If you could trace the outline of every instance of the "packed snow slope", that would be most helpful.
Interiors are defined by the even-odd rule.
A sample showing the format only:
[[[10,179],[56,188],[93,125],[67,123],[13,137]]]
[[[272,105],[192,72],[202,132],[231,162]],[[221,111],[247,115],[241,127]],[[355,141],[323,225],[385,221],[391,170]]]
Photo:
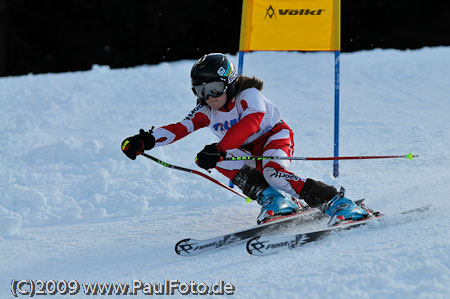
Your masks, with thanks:
[[[124,138],[137,134],[139,129],[165,125],[183,119],[195,105],[189,75],[193,60],[115,70],[95,65],[92,71],[0,78],[0,299],[12,296],[10,289],[12,279],[75,280],[81,282],[117,282],[130,283],[134,280],[155,283],[171,280],[213,283],[221,280],[235,285],[235,298],[450,298],[450,186],[450,47],[438,47],[411,51],[373,50],[341,55],[340,155],[396,155],[412,153],[421,156],[411,161],[405,159],[341,161],[339,178],[332,178],[332,162],[296,161],[291,164],[295,172],[345,189],[351,199],[365,198],[368,207],[384,212],[387,217],[381,223],[336,234],[328,238],[292,251],[266,257],[252,257],[247,254],[243,244],[192,258],[178,257],[174,251],[174,243],[183,238],[206,238],[254,226],[259,207],[198,176],[166,168],[143,157],[131,161],[121,153],[120,144]],[[244,74],[260,77],[265,83],[264,94],[280,107],[283,119],[295,130],[296,156],[333,156],[334,82],[334,55],[330,53],[256,52],[245,55]],[[203,129],[171,145],[154,149],[149,153],[169,163],[196,169],[194,157],[205,145],[217,141],[208,129]],[[427,204],[432,204],[430,211],[416,215],[398,217],[399,212]],[[214,171],[210,174],[226,183],[225,179]],[[81,291],[75,298],[86,297]]]

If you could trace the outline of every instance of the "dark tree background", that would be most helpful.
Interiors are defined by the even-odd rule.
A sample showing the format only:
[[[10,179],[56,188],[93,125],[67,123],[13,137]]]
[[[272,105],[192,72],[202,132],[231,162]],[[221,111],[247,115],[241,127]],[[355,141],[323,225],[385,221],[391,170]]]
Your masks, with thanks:
[[[0,76],[20,75],[30,73],[59,72],[90,69],[93,64],[106,65],[116,68],[184,59],[195,59],[208,52],[237,53],[239,44],[240,24],[242,0],[219,1],[215,0],[45,0],[0,0]],[[413,49],[427,46],[450,45],[450,34],[449,1],[430,2],[424,1],[388,0],[342,0],[342,52],[349,52],[363,49],[382,48]]]

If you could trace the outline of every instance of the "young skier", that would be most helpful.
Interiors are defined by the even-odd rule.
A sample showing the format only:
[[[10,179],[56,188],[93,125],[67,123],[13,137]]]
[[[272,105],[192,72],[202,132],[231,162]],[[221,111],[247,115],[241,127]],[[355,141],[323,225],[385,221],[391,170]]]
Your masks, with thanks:
[[[275,216],[295,213],[299,209],[298,205],[277,190],[281,190],[297,198],[303,199],[310,207],[319,207],[328,215],[332,217],[332,222],[347,219],[357,220],[365,217],[369,214],[340,193],[333,187],[316,180],[302,177],[289,170],[291,160],[256,160],[222,161],[223,157],[244,156],[292,156],[294,150],[293,131],[280,117],[280,113],[277,107],[261,93],[263,82],[254,77],[238,76],[235,67],[229,58],[219,52],[202,56],[193,66],[191,72],[192,91],[197,98],[197,105],[182,121],[147,131],[141,129],[139,134],[125,139],[122,144],[122,150],[132,161],[143,151],[172,143],[201,128],[208,127],[219,138],[219,142],[207,145],[197,154],[196,161],[198,166],[207,170],[214,168],[227,177],[249,197],[257,201],[261,206],[261,212],[257,220],[259,224]]]

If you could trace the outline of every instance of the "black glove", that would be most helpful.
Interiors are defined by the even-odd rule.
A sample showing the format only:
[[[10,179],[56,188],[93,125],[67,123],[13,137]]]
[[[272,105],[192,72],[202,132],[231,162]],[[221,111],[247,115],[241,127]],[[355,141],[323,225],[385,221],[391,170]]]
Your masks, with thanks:
[[[155,139],[153,135],[151,130],[147,132],[140,128],[139,134],[131,137],[126,138],[122,143],[121,147],[124,154],[130,159],[135,160],[137,155],[141,154],[145,150],[149,150],[153,148],[155,144]]]
[[[196,161],[197,165],[202,168],[208,170],[212,168],[215,168],[217,163],[218,162],[227,155],[224,153],[219,153],[218,149],[217,148],[217,143],[212,143],[214,144],[206,145],[202,151],[197,154]]]

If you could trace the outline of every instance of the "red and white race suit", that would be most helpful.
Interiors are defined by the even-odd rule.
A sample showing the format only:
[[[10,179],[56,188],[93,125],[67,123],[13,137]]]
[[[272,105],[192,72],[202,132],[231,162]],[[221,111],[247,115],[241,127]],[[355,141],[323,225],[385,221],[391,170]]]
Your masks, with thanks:
[[[209,127],[220,140],[217,145],[220,152],[226,152],[227,157],[238,156],[292,156],[294,151],[293,132],[286,123],[281,120],[278,108],[256,88],[250,88],[242,91],[229,102],[227,107],[220,110],[211,109],[208,105],[197,105],[182,121],[155,129],[153,133],[156,140],[155,146],[167,145],[176,141],[201,128]],[[231,180],[245,163],[263,172],[265,178],[269,184],[275,188],[282,190],[294,196],[298,196],[306,179],[289,171],[291,160],[265,160],[261,161],[245,160],[238,161],[222,161],[217,163],[216,169]]]

